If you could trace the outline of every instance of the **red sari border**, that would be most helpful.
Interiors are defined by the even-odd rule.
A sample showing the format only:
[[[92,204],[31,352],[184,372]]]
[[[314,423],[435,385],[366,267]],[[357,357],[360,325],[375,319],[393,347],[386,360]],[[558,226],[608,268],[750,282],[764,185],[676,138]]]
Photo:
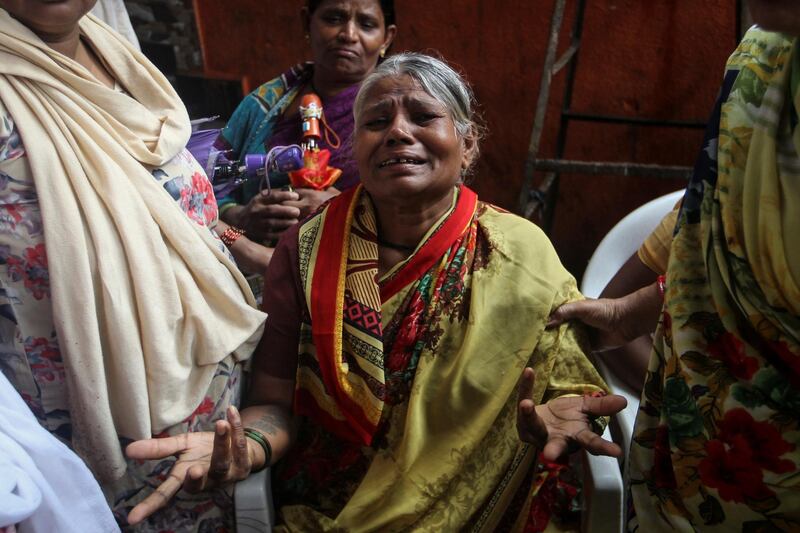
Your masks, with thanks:
[[[476,193],[462,184],[460,188],[457,203],[453,211],[444,222],[413,256],[409,262],[405,265],[380,287],[381,302],[385,302],[408,285],[418,279],[433,266],[436,262],[440,261],[442,257],[452,245],[464,232],[470,224],[476,211],[478,197]]]
[[[348,440],[370,445],[379,421],[370,421],[363,409],[348,393],[340,367],[343,355],[344,299],[345,277],[349,246],[349,237],[354,211],[363,193],[363,187],[359,186],[340,195],[331,201],[325,209],[311,286],[310,309],[313,339],[323,383],[346,421],[336,420],[320,407],[310,394],[296,394],[295,408],[298,414],[312,416],[330,431]],[[472,222],[477,206],[477,194],[461,184],[455,208],[441,225],[405,265],[396,272],[380,289],[381,302],[384,302],[418,279],[442,258],[457,239],[462,236]]]
[[[377,425],[370,422],[359,405],[349,396],[342,386],[338,367],[342,354],[343,312],[345,274],[349,243],[348,239],[354,207],[358,202],[363,187],[359,186],[343,193],[331,201],[326,208],[321,237],[313,272],[311,291],[311,302],[312,332],[323,382],[344,416],[350,424],[348,433],[340,436],[353,440],[353,431],[358,440],[369,446]],[[341,434],[342,425],[338,423],[330,429],[337,434]],[[314,416],[323,410],[316,406]]]

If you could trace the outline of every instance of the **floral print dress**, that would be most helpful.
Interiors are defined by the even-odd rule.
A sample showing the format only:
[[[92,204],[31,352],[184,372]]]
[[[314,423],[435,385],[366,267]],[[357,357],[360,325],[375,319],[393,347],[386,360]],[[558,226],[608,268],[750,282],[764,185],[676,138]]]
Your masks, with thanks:
[[[719,101],[709,124],[706,140],[687,191],[669,258],[664,310],[656,336],[636,423],[630,458],[631,512],[630,531],[756,532],[800,531],[800,285],[800,241],[797,236],[800,220],[800,45],[796,39],[752,28],[729,60]]]
[[[13,119],[0,101],[0,368],[21,395],[42,426],[70,446],[72,435],[65,370],[53,321],[47,260],[41,213],[32,174],[24,145]],[[167,509],[160,511],[135,529],[139,531],[232,531],[232,500],[229,492],[218,490],[211,493],[192,495],[180,492]],[[211,229],[217,220],[216,200],[206,175],[188,151],[184,151],[163,166],[150,169],[153,177],[174,199],[190,219]],[[229,356],[220,363],[204,400],[187,419],[155,436],[163,436],[212,429],[213,421],[223,418],[227,405],[240,403],[241,369]],[[121,527],[125,528],[127,513],[165,479],[174,461],[174,457],[158,461],[129,461],[127,474],[121,480],[101,486]],[[121,439],[121,447],[128,443]]]

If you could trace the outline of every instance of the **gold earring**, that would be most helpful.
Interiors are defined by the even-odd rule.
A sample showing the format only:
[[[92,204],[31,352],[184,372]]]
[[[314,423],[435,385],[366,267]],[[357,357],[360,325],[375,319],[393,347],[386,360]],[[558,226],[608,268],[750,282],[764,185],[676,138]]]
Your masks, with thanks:
[[[385,49],[381,48],[380,51],[380,57],[383,58],[384,58],[386,53]]]

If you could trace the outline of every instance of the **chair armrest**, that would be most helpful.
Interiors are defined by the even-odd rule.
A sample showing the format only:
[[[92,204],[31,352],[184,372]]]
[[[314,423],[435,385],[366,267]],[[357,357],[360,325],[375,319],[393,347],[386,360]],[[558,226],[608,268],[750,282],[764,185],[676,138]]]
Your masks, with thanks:
[[[616,458],[604,456],[594,456],[584,451],[583,455],[584,475],[584,511],[582,515],[582,531],[586,533],[619,533],[623,531],[624,519],[624,487],[619,463]],[[607,427],[602,437],[607,440],[611,439],[610,431]]]
[[[252,474],[246,479],[235,484],[234,491],[235,519],[237,533],[270,533],[275,525],[275,511],[273,507],[270,472],[269,468]]]
[[[628,402],[626,408],[615,415],[611,417],[609,425],[614,442],[618,443],[622,448],[625,459],[627,459],[630,449],[634,425],[639,405],[640,397],[635,392],[612,373],[609,370],[600,357],[594,357],[593,361],[599,372],[606,382],[612,394],[616,394],[625,397]]]
[[[623,476],[632,438],[632,433],[640,398],[619,379],[611,373],[600,358],[594,358],[594,362],[600,373],[606,381],[612,393],[625,397],[628,402],[627,407],[610,418],[610,422],[603,435],[604,439],[613,441],[620,445],[624,454],[621,460],[604,456],[593,456],[586,451],[583,455],[585,508],[583,515],[582,531],[589,533],[620,533],[625,530],[625,488]]]

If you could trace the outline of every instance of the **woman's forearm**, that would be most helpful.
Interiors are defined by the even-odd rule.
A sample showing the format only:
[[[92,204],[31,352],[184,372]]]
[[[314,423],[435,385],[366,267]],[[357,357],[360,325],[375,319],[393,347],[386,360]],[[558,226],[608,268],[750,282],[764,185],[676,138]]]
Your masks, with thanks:
[[[255,429],[267,438],[271,447],[272,453],[270,465],[274,464],[286,454],[292,443],[292,414],[286,407],[278,405],[250,406],[241,412],[243,427]],[[260,446],[255,446],[256,453],[253,462],[253,469],[257,469],[264,465],[265,456]]]
[[[240,269],[249,274],[255,274],[264,275],[272,257],[273,249],[253,241],[241,234],[228,248]],[[214,229],[219,237],[232,226],[219,219]]]
[[[663,302],[663,298],[658,287],[659,283],[655,282],[618,300],[622,316],[621,325],[627,339],[632,340],[642,335],[653,333],[658,322]]]

